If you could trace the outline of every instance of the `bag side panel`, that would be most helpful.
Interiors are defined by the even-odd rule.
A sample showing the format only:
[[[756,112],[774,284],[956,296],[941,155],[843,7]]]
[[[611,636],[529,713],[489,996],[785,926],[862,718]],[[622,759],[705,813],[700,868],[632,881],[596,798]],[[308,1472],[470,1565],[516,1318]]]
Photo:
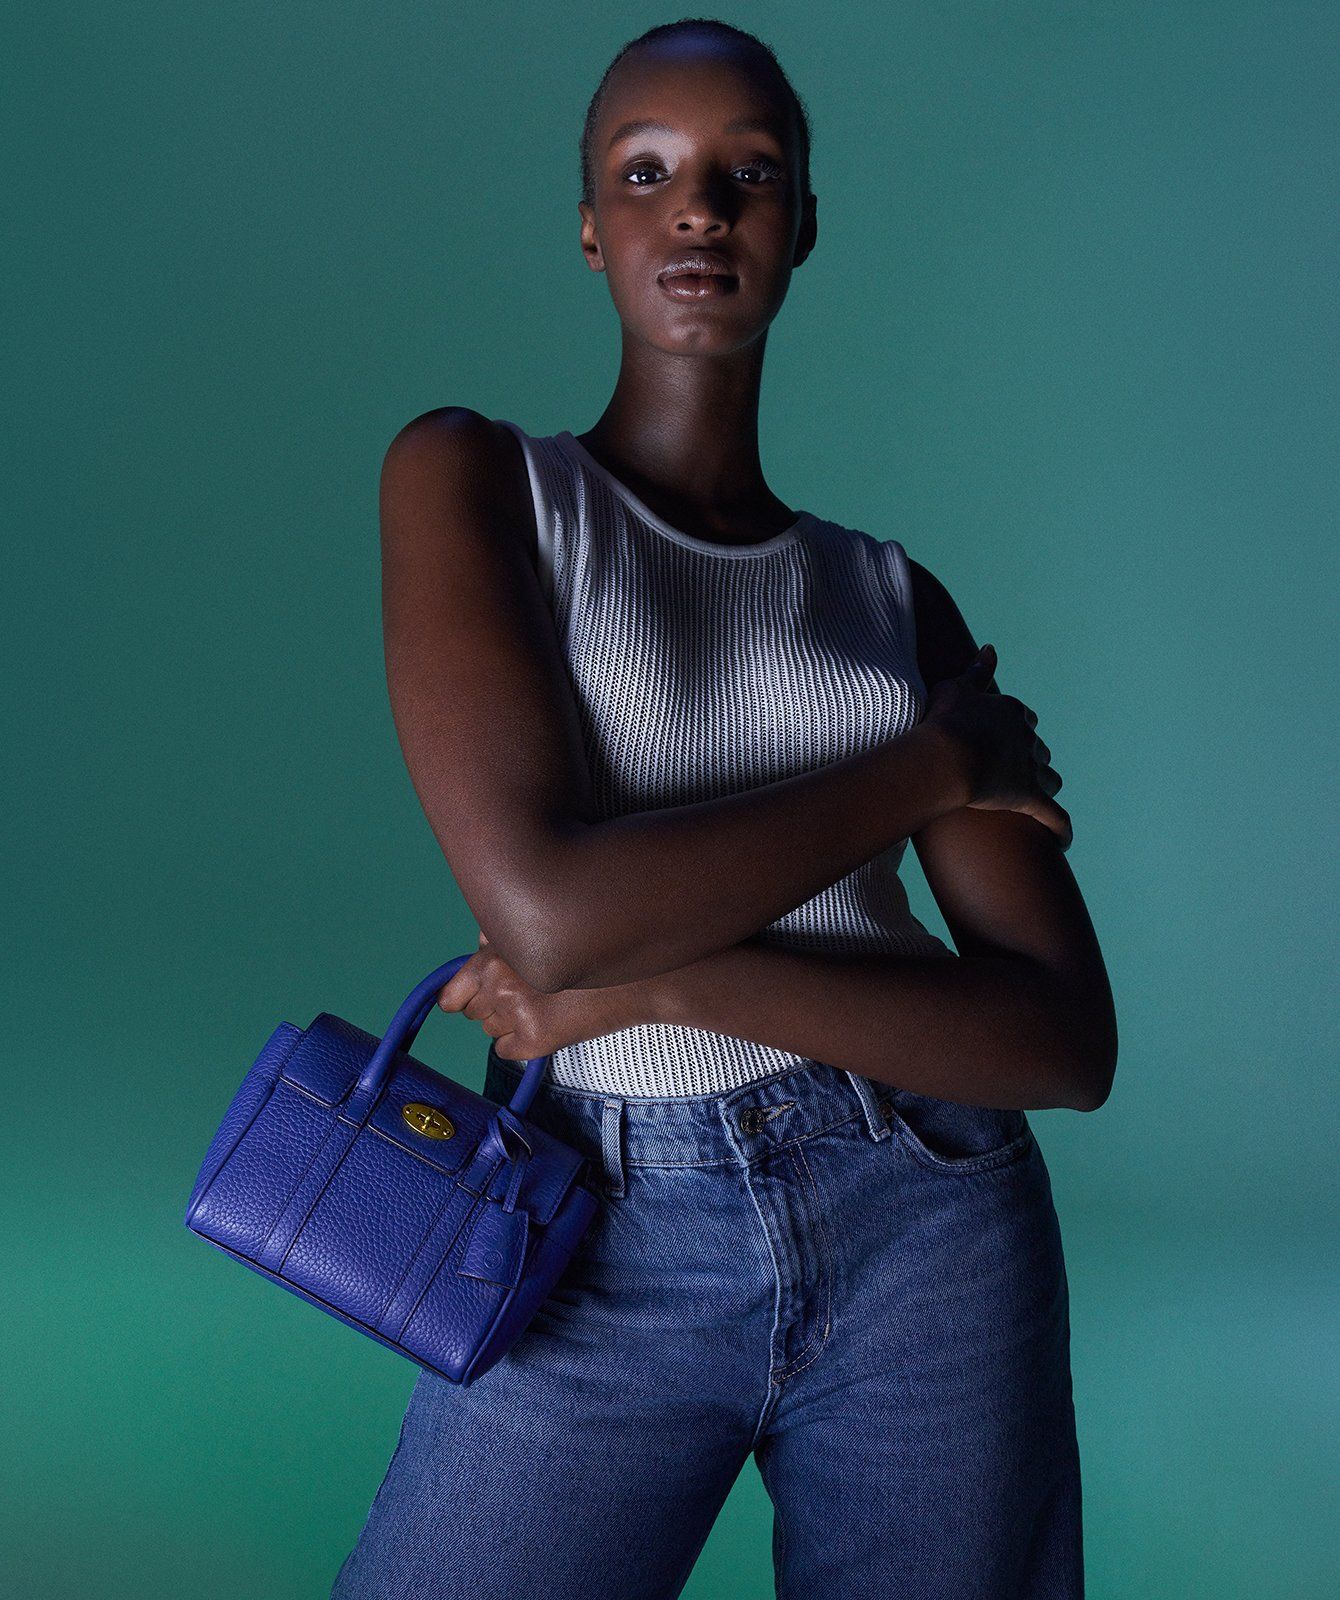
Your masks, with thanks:
[[[261,1109],[277,1081],[285,1060],[302,1036],[302,1030],[287,1022],[281,1022],[269,1038],[239,1086],[208,1148],[189,1198],[186,1213],[186,1224],[190,1227],[195,1209],[218,1171]]]

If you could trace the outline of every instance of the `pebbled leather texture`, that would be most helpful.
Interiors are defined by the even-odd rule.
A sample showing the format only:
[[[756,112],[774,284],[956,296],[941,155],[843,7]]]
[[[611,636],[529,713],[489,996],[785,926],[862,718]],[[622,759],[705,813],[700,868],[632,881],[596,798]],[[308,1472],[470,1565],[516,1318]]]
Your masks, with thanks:
[[[363,1333],[452,1382],[468,1385],[502,1358],[549,1296],[599,1207],[585,1156],[521,1117],[392,1047],[369,1079],[368,1069],[384,1040],[324,1011],[305,1029],[279,1023],[245,1076],[206,1152],[188,1202],[184,1225],[215,1247]],[[427,1105],[450,1121],[450,1137],[430,1137],[401,1115],[410,1103]],[[414,994],[432,993],[466,958],[430,973]]]

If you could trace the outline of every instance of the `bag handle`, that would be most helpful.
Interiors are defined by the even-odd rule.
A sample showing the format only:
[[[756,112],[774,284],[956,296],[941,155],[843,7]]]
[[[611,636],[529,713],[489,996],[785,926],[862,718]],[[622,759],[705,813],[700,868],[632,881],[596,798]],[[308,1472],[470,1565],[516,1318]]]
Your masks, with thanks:
[[[416,985],[395,1013],[382,1039],[349,1094],[346,1109],[348,1116],[361,1123],[379,1094],[394,1056],[411,1048],[441,989],[477,951],[451,959],[432,971]],[[530,1108],[551,1057],[547,1055],[526,1060],[522,1079],[505,1109],[513,1119],[523,1117]],[[505,1114],[494,1119],[500,1126],[498,1141],[508,1155],[502,1128],[506,1128],[524,1144],[524,1135]]]

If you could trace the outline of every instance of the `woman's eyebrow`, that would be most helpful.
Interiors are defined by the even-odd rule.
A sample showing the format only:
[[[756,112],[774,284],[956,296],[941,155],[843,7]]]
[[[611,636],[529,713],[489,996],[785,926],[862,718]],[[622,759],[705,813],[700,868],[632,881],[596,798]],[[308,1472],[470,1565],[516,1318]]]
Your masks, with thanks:
[[[635,119],[620,124],[610,137],[607,148],[611,148],[622,139],[649,132],[673,133],[678,131],[669,125],[655,119]],[[750,116],[737,119],[725,125],[722,131],[728,133],[759,131],[771,134],[780,140],[781,136],[776,122],[772,117]]]
[[[607,143],[610,148],[622,139],[646,132],[673,132],[669,125],[655,120],[639,119],[624,122],[614,132]]]

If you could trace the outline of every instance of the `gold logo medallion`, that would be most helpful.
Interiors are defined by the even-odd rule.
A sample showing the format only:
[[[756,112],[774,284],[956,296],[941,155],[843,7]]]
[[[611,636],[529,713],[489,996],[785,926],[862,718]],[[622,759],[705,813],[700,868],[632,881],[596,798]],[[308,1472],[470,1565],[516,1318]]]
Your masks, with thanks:
[[[402,1119],[415,1131],[432,1139],[448,1139],[456,1132],[454,1125],[444,1112],[423,1103],[411,1102],[402,1108]]]

